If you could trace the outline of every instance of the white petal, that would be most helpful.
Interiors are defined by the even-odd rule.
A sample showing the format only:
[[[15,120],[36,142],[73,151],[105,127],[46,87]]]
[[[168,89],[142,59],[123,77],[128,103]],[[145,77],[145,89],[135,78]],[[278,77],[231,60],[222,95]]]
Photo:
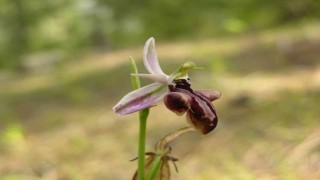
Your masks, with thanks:
[[[154,74],[164,75],[166,76],[161,69],[159,65],[158,59],[157,58],[157,54],[155,46],[155,41],[153,37],[152,37],[148,39],[144,47],[143,56],[143,60],[145,68],[147,69],[149,73]]]
[[[124,96],[113,108],[114,112],[115,112],[120,115],[124,115],[128,114],[150,107],[154,105],[161,100],[168,91],[167,85],[159,83],[154,83],[131,92]]]
[[[157,82],[164,84],[168,83],[167,82],[167,77],[163,75],[153,74],[130,74],[133,76],[137,76],[143,78],[149,79],[154,81]]]

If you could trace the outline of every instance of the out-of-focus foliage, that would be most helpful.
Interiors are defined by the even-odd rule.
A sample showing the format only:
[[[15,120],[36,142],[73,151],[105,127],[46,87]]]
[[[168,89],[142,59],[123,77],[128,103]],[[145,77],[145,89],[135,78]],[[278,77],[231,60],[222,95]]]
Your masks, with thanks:
[[[155,36],[157,43],[157,51],[161,66],[166,73],[172,72],[187,59],[205,68],[205,71],[189,71],[193,89],[216,89],[222,92],[222,98],[214,102],[220,120],[215,131],[205,136],[186,134],[172,143],[172,156],[178,158],[179,173],[172,172],[172,179],[311,179],[320,180],[320,53],[320,41],[319,0],[284,0],[280,1],[238,0],[231,1],[213,0],[131,0],[0,0],[0,179],[80,179],[131,179],[136,169],[136,162],[128,162],[137,155],[138,122],[136,114],[119,117],[111,109],[121,97],[131,91],[129,57],[135,58],[140,73],[146,72],[141,60],[143,44],[148,37]],[[147,151],[152,151],[157,140],[162,136],[187,124],[186,119],[169,111],[161,104],[151,109],[148,125]],[[142,80],[142,86],[151,82]]]
[[[91,47],[104,50],[133,45],[139,43],[148,37],[153,36],[160,40],[189,37],[194,38],[211,37],[215,35],[221,35],[250,32],[263,28],[294,21],[315,18],[320,14],[320,1],[308,0],[286,0],[282,1],[272,0],[268,1],[250,0],[225,1],[219,0],[156,0],[152,1],[142,0],[135,0],[131,1],[123,0],[57,0],[53,1],[45,0],[1,0],[0,15],[0,68],[16,68],[25,57],[36,52],[43,52],[54,49],[72,54],[79,49]]]

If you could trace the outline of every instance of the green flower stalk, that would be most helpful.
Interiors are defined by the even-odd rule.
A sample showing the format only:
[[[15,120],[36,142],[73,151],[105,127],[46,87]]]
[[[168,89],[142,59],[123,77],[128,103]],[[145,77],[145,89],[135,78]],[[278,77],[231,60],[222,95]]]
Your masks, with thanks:
[[[147,108],[140,111],[139,112],[139,133],[138,152],[138,179],[140,180],[144,180],[145,174],[145,148],[146,136],[147,120],[149,113],[149,108]],[[139,77],[135,76],[131,76],[131,84],[133,89],[135,90],[140,88],[140,81]],[[134,60],[131,56],[130,58],[131,62],[131,73],[134,74],[138,74],[138,72],[135,61]]]

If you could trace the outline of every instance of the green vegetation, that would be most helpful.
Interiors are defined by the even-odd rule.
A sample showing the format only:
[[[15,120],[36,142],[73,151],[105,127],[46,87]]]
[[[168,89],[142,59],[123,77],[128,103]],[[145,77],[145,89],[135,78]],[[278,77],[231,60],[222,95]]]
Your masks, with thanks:
[[[178,65],[190,60],[207,70],[189,74],[195,89],[204,88],[222,91],[222,96],[215,104],[220,119],[217,130],[207,136],[187,134],[172,144],[172,156],[178,158],[179,173],[172,172],[173,179],[302,179],[320,179],[320,120],[320,66],[319,1],[263,1],[243,0],[231,2],[214,0],[186,1],[121,1],[117,0],[75,1],[2,0],[0,10],[0,179],[112,179],[116,180],[130,179],[137,168],[136,163],[128,161],[137,156],[138,114],[121,117],[114,114],[111,108],[125,94],[130,91],[130,56],[134,57],[140,72],[146,72],[141,62],[143,42],[150,36],[155,36],[157,43],[158,56],[164,72],[173,72]],[[146,151],[151,150],[160,137],[186,124],[184,117],[178,117],[161,104],[150,109],[147,134],[148,139]],[[150,81],[141,81],[146,85]]]
[[[289,24],[316,19],[320,14],[320,3],[314,0],[294,1],[288,0],[282,1],[272,0],[268,1],[246,0],[229,1],[213,0],[200,0],[196,1],[188,0],[177,0],[173,1],[165,0],[146,1],[142,0],[133,1],[117,0],[72,0],[66,1],[10,0],[1,0],[0,21],[0,69],[25,67],[25,59],[31,55],[40,52],[50,54],[55,54],[57,49],[62,59],[68,59],[77,54],[80,49],[91,48],[107,50],[141,44],[148,37],[153,36],[160,41],[189,38],[194,39],[210,38],[223,35],[250,33],[263,29],[285,24]]]

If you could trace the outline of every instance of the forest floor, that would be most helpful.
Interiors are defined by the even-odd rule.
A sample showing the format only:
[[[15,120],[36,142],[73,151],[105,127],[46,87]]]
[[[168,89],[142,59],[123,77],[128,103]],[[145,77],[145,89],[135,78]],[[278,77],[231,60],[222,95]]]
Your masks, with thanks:
[[[190,60],[206,69],[202,71],[192,71],[190,75],[193,89],[214,89],[222,92],[222,98],[214,102],[219,116],[218,128],[204,137],[194,132],[185,135],[173,142],[172,156],[177,157],[179,173],[171,172],[173,179],[302,179],[320,179],[320,173],[320,52],[320,24],[313,23],[290,27],[286,27],[238,36],[157,44],[158,59],[165,72],[172,72],[184,61]],[[140,71],[146,72],[141,62],[143,43],[139,47],[104,53],[82,53],[77,59],[56,65],[47,71],[10,74],[0,80],[0,179],[111,179],[115,180],[130,179],[136,168],[136,162],[128,161],[137,155],[138,120],[136,114],[125,116],[117,116],[112,111],[112,106],[124,95],[130,91],[129,70],[129,56],[133,57],[137,60]],[[168,110],[161,104],[152,108],[148,124],[147,149],[152,152],[154,143],[164,135],[176,129],[187,125],[184,116],[177,116]],[[150,81],[143,81],[144,85]]]

